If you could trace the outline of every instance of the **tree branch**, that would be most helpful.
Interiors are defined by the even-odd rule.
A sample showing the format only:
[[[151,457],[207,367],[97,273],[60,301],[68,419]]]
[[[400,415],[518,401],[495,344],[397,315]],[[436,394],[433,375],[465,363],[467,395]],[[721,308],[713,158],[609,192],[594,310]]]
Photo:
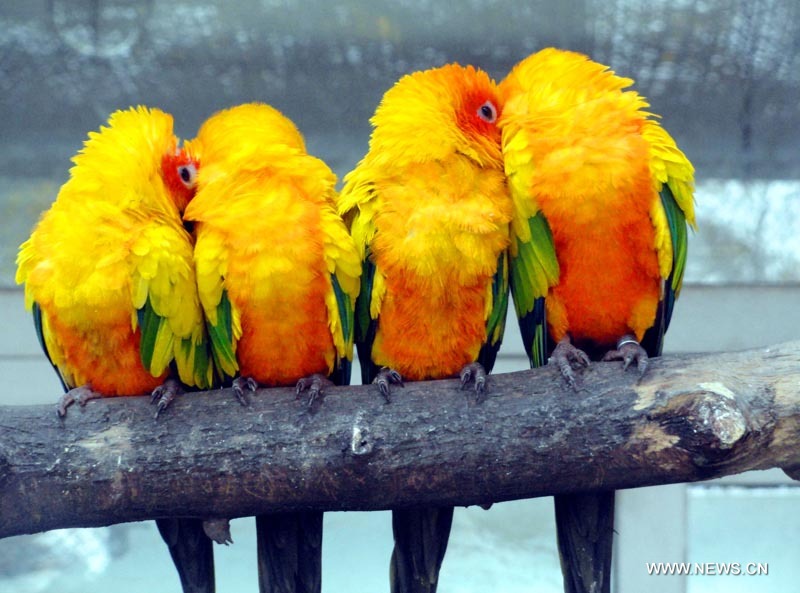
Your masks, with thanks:
[[[781,467],[796,478],[800,473],[800,342],[738,353],[670,356],[655,360],[639,385],[635,371],[622,374],[619,363],[596,363],[583,373],[581,391],[571,391],[551,368],[490,376],[488,400],[476,406],[473,391],[460,391],[456,380],[413,383],[393,391],[393,403],[386,405],[373,387],[330,388],[323,402],[309,412],[290,388],[259,390],[245,409],[228,390],[182,396],[155,421],[147,398],[109,398],[71,409],[64,421],[57,418],[54,405],[0,408],[0,537],[66,527],[96,526],[170,516],[233,517],[293,510],[369,510],[418,505],[468,505],[580,491],[696,481],[756,469]]]

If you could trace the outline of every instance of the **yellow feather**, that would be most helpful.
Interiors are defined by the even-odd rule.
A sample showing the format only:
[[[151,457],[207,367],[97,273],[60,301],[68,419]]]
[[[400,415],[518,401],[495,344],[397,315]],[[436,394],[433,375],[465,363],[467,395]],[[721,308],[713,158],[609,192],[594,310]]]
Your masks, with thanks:
[[[356,248],[335,208],[335,175],[322,161],[306,153],[303,141],[294,124],[270,106],[254,103],[239,106],[217,113],[204,123],[195,139],[188,143],[190,151],[199,158],[198,193],[185,211],[185,218],[196,222],[197,241],[194,254],[200,298],[209,324],[218,324],[217,309],[225,290],[231,303],[234,353],[243,334],[242,319],[246,311],[269,311],[273,305],[284,309],[286,303],[302,303],[313,297],[307,293],[321,276],[326,286],[323,298],[327,314],[326,324],[330,331],[336,351],[323,353],[332,370],[336,356],[352,358],[352,340],[345,338],[338,305],[329,274],[335,273],[344,292],[354,301],[359,289],[360,261]],[[275,320],[282,327],[275,331],[291,330],[292,318]],[[250,327],[250,335],[262,334],[267,328]],[[303,339],[299,329],[293,330],[293,339]]]
[[[59,327],[70,328],[71,335],[79,335],[98,358],[113,357],[115,344],[91,337],[115,331],[120,322],[134,330],[137,326],[136,312],[150,297],[157,314],[168,317],[159,333],[156,345],[158,356],[154,358],[150,370],[154,376],[160,376],[174,357],[175,337],[202,336],[203,324],[191,263],[192,244],[161,175],[162,156],[174,154],[178,141],[172,132],[172,116],[155,109],[138,107],[112,113],[107,126],[91,133],[83,148],[74,158],[69,180],[62,187],[53,205],[42,217],[29,240],[20,246],[16,282],[25,283],[27,307],[38,302],[43,312],[46,339],[50,353],[62,373],[80,382],[86,381],[86,373],[73,368],[78,363],[64,359],[52,322],[57,319]]]

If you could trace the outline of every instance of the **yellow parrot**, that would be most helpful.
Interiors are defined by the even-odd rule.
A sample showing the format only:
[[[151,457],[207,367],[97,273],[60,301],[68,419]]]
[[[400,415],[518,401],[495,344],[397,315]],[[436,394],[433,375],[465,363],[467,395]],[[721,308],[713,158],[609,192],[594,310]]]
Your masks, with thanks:
[[[573,366],[587,366],[590,360],[622,360],[624,370],[635,360],[640,374],[646,372],[648,357],[659,355],[682,283],[686,260],[688,225],[694,226],[693,167],[672,139],[649,112],[645,99],[628,88],[633,82],[580,54],[551,48],[533,54],[516,65],[500,86],[505,106],[501,122],[505,168],[515,208],[510,255],[511,289],[531,366],[542,366],[549,357],[573,388],[577,384]],[[614,491],[598,493],[555,496],[559,546],[566,591],[608,593],[610,584]]]
[[[503,335],[508,299],[508,272],[506,256],[512,207],[503,172],[498,119],[501,108],[497,88],[486,72],[453,64],[402,77],[384,96],[371,121],[373,128],[368,154],[346,178],[339,208],[349,222],[363,262],[362,287],[356,306],[356,340],[364,383],[376,382],[388,401],[389,385],[404,379],[421,380],[460,376],[464,387],[473,378],[480,402]],[[451,508],[393,510],[394,551],[391,562],[391,589],[394,593],[435,592],[454,514]]]
[[[303,138],[292,122],[275,109],[265,104],[250,103],[219,112],[207,120],[186,149],[200,161],[197,194],[185,211],[185,219],[193,223],[197,241],[194,254],[200,299],[204,311],[216,365],[225,380],[231,379],[237,397],[246,404],[246,391],[254,392],[258,384],[266,386],[296,385],[298,395],[307,388],[309,407],[327,383],[349,384],[353,345],[353,308],[359,291],[360,261],[356,248],[336,210],[335,176],[324,162],[306,153]],[[257,516],[260,591],[320,591],[321,573],[322,512],[307,512]]]
[[[182,224],[181,213],[194,195],[197,165],[180,147],[173,131],[173,119],[169,114],[142,106],[112,113],[107,126],[90,133],[52,207],[41,218],[29,239],[20,246],[16,282],[25,284],[26,307],[32,309],[36,331],[45,352],[68,391],[59,402],[58,414],[65,417],[69,405],[100,397],[153,394],[161,412],[182,388],[174,376],[187,386],[203,389],[211,387],[213,373],[192,260],[193,240]],[[170,526],[169,542],[185,591],[213,591],[213,560],[211,542],[205,537],[200,520],[178,519],[157,522],[161,531]],[[194,583],[210,583],[212,589],[196,588]]]

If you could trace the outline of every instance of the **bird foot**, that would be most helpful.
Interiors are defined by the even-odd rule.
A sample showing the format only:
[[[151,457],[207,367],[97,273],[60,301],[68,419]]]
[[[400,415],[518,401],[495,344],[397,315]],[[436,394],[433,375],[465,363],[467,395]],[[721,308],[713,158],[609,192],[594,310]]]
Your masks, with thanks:
[[[230,521],[227,519],[208,519],[203,521],[203,529],[207,537],[208,537],[219,545],[227,545],[233,543],[230,530]]]
[[[157,419],[160,414],[168,407],[177,396],[183,394],[183,389],[179,381],[173,378],[168,378],[163,384],[155,388],[151,394],[151,404],[157,403],[157,408],[154,417]]]
[[[565,336],[559,342],[553,351],[549,359],[548,363],[557,365],[563,378],[564,378],[572,389],[577,389],[577,380],[574,372],[574,368],[583,367],[589,367],[590,361],[588,356],[584,351],[573,346],[569,337]]]
[[[396,384],[403,388],[404,386],[400,373],[395,370],[388,367],[382,367],[373,380],[373,384],[377,385],[380,393],[386,402],[386,403],[390,403],[390,384]]]
[[[249,402],[246,396],[246,392],[255,393],[258,387],[258,383],[251,377],[244,377],[240,376],[233,380],[232,385],[233,392],[236,398],[242,406],[248,406]]]
[[[331,387],[335,384],[326,377],[318,372],[307,377],[300,378],[296,385],[296,398],[299,399],[303,391],[309,390],[308,396],[306,404],[310,409],[316,400],[324,395],[324,388]]]
[[[476,403],[479,404],[484,400],[486,391],[486,380],[487,374],[483,366],[479,362],[474,362],[464,366],[459,374],[461,385],[461,390],[465,389],[468,383],[473,380],[475,384],[476,399]]]
[[[635,360],[640,378],[644,376],[648,366],[649,358],[645,350],[632,335],[625,335],[618,341],[616,349],[608,352],[602,358],[603,361],[612,361],[619,360],[623,361],[623,373]]]
[[[58,416],[62,418],[66,416],[67,410],[73,403],[78,403],[81,407],[85,406],[88,401],[92,399],[97,399],[103,397],[102,394],[92,390],[88,383],[85,385],[71,389],[60,398],[57,409]]]

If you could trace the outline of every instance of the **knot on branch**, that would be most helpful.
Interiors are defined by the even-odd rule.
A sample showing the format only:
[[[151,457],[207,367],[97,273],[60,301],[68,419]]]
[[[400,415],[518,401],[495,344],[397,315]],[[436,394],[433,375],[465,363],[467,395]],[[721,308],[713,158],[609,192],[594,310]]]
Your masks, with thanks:
[[[373,441],[369,424],[365,422],[363,415],[360,411],[356,417],[353,427],[350,448],[352,455],[358,457],[367,456],[373,452]]]
[[[658,422],[667,433],[677,438],[677,445],[690,453],[694,464],[701,467],[716,465],[727,459],[737,447],[747,439],[751,432],[748,411],[734,392],[722,383],[706,383],[698,385],[698,389],[671,398],[666,406],[650,414],[650,418]]]

